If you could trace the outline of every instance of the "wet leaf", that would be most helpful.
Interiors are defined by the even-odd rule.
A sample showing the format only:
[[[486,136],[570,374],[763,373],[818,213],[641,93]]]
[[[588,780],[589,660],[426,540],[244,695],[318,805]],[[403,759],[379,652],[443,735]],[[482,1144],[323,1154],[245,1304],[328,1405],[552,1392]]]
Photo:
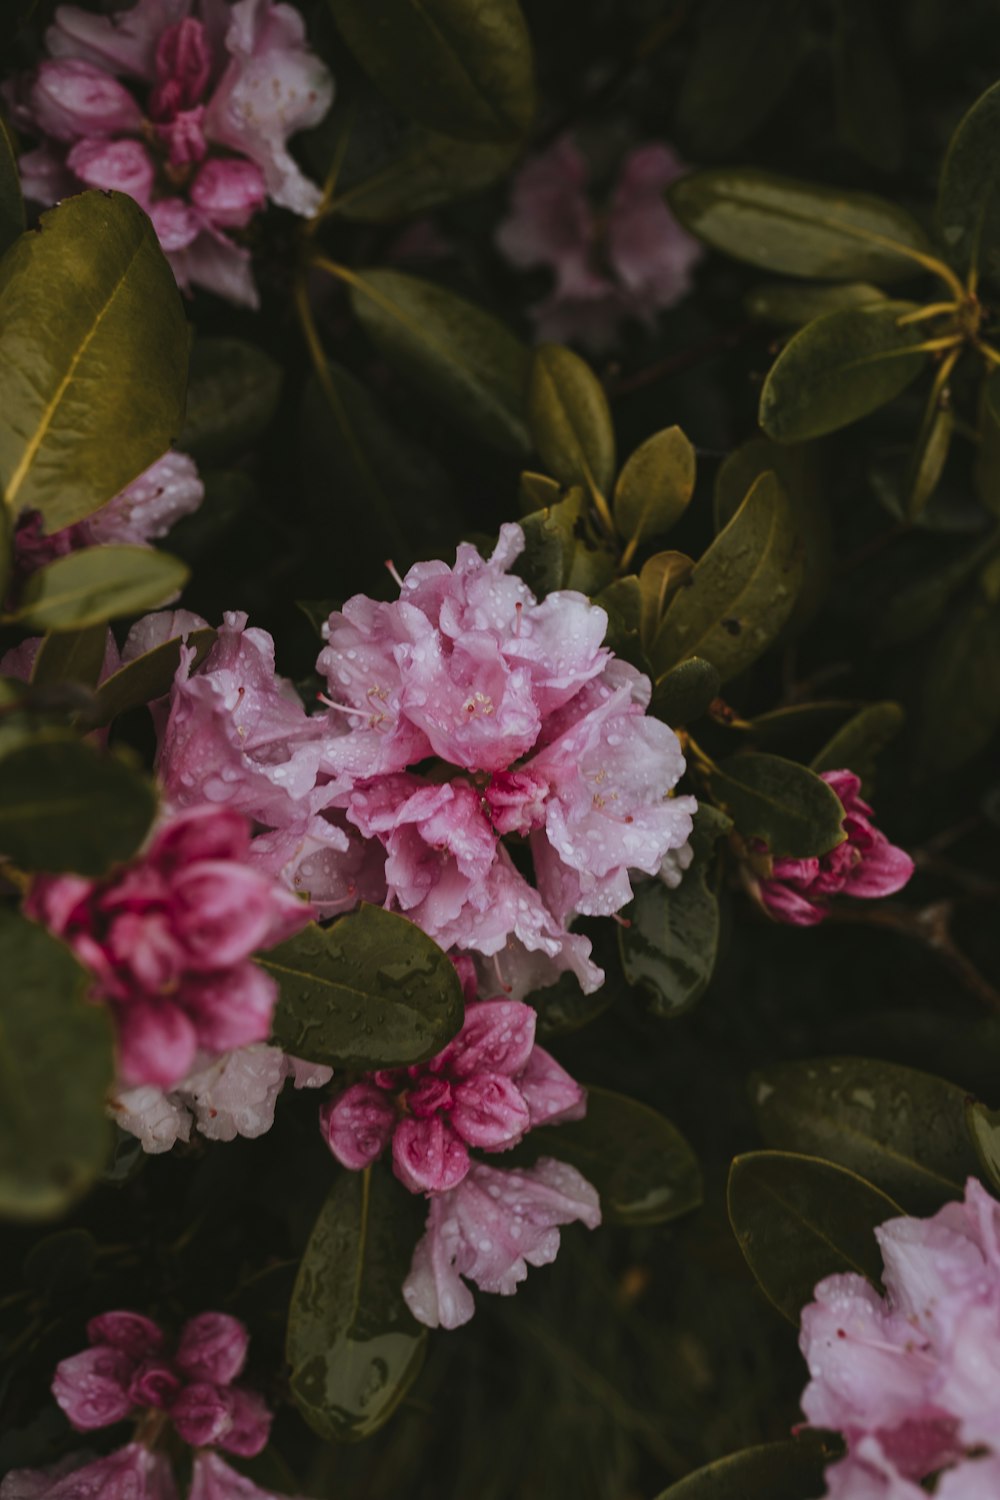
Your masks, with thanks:
[[[639,581],[641,598],[640,637],[644,649],[648,650],[654,639],[665,611],[677,590],[688,578],[694,567],[694,561],[685,554],[675,551],[662,551],[649,558],[640,570]]]
[[[679,427],[674,426],[654,434],[632,453],[621,472],[614,493],[613,516],[620,535],[633,547],[667,533],[685,512],[693,493],[696,475],[696,461],[694,448]]]
[[[711,663],[699,657],[692,657],[676,666],[655,681],[649,711],[672,726],[687,726],[705,713],[719,693],[721,683],[718,671]]]
[[[442,204],[479,191],[510,171],[519,150],[518,142],[491,142],[459,140],[408,122],[394,131],[377,158],[367,160],[361,170],[349,168],[350,152],[330,212],[352,221],[395,224]]]
[[[877,759],[882,750],[899,732],[905,721],[905,714],[900,704],[888,701],[866,705],[834,733],[812,760],[811,768],[818,773],[844,769],[854,770],[866,783],[872,779]]]
[[[174,556],[145,547],[130,545],[106,545],[70,553],[38,569],[27,580],[21,591],[19,606],[13,618],[31,628],[52,631],[80,630],[90,625],[151,610],[167,602],[184,587],[190,570]]]
[[[75,683],[89,689],[96,687],[105,657],[108,633],[105,625],[101,623],[80,630],[48,635],[43,639],[35,658],[31,679],[32,685],[46,687],[61,683]]]
[[[966,1118],[967,1130],[982,1170],[994,1192],[1000,1192],[1000,1110],[991,1110],[985,1104],[969,1099],[967,1103]]]
[[[522,521],[526,542],[525,552],[515,562],[515,569],[539,598],[557,589],[574,589],[593,597],[611,583],[615,569],[615,557],[609,548],[591,543],[583,523],[587,507],[582,490],[574,488],[561,502],[526,516]]]
[[[186,646],[194,651],[190,671],[194,671],[207,655],[216,639],[216,633],[211,627],[192,631],[186,638],[174,637],[133,659],[107,678],[96,690],[93,710],[87,716],[90,725],[108,724],[120,713],[155,701],[169,693],[178,668],[182,646]]]
[[[825,285],[791,281],[767,283],[756,287],[747,293],[744,304],[749,317],[786,326],[800,327],[831,311],[874,304],[886,300],[885,293],[868,283],[860,282],[833,283]]]
[[[830,786],[806,766],[763,752],[744,752],[729,758],[711,770],[710,781],[713,796],[732,817],[739,833],[745,840],[764,839],[774,857],[806,858],[821,855],[843,841],[843,807]]]
[[[797,1438],[751,1447],[726,1456],[692,1473],[660,1494],[656,1500],[814,1500],[824,1485],[824,1467],[840,1455],[833,1440],[811,1433],[806,1433]]]
[[[1000,126],[1000,84],[995,84],[979,97],[963,117],[951,138],[941,171],[936,212],[938,231],[954,265],[963,275],[977,265],[984,274],[995,276],[1000,266],[997,246],[1000,235],[1000,178],[994,146]]]
[[[581,484],[590,492],[608,493],[615,474],[615,440],[609,407],[602,386],[585,361],[567,348],[553,344],[543,344],[534,352],[527,387],[527,417],[534,444],[548,473],[565,486]]]

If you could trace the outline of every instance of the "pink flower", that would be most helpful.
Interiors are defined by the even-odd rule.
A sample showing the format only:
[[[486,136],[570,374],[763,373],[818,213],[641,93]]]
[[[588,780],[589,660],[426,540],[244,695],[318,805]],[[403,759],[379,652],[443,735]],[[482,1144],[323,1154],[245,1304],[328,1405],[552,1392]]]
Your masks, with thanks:
[[[810,926],[822,922],[829,913],[831,898],[842,895],[873,900],[897,892],[905,886],[913,874],[914,864],[908,853],[890,843],[884,834],[874,825],[872,808],[859,797],[861,781],[853,772],[842,770],[822,773],[822,779],[832,787],[844,807],[844,841],[822,856],[805,859],[780,858],[773,861],[771,876],[757,882],[757,892],[766,911],[776,920],[793,925]]]
[[[0,1484],[0,1500],[177,1500],[177,1492],[168,1460],[161,1454],[152,1452],[140,1443],[131,1443],[106,1457],[91,1461],[82,1456],[76,1456],[48,1471],[15,1470],[7,1474]]]
[[[675,305],[690,289],[692,268],[702,254],[699,245],[677,223],[664,201],[664,189],[684,171],[671,148],[656,142],[634,149],[624,159],[605,215],[596,211],[587,187],[588,165],[571,136],[565,136],[526,164],[514,178],[510,212],[497,231],[497,244],[508,261],[521,268],[547,267],[555,274],[555,289],[549,298],[532,310],[540,338],[561,342],[578,342],[602,353],[616,344],[622,322],[632,318],[651,326],[658,311]]]
[[[470,1173],[469,1147],[495,1152],[511,1148],[533,1127],[584,1116],[585,1092],[534,1039],[536,1012],[528,1005],[500,998],[468,1004],[462,1030],[437,1057],[406,1070],[376,1072],[321,1108],[320,1125],[331,1152],[350,1170],[368,1167],[391,1142],[394,1173],[411,1192],[441,1193],[454,1188]]]
[[[579,1220],[593,1230],[601,1221],[597,1192],[572,1166],[544,1157],[529,1171],[505,1172],[477,1162],[455,1189],[432,1196],[425,1234],[418,1245],[402,1292],[414,1317],[431,1327],[455,1328],[468,1321],[475,1311],[472,1295],[462,1278],[473,1282],[483,1291],[511,1295],[527,1274],[528,1265],[541,1266],[555,1259],[559,1246],[559,1226]]]
[[[155,1084],[168,1089],[187,1075],[199,1049],[213,1056],[267,1037],[276,996],[276,983],[250,960],[251,953],[270,946],[299,930],[311,916],[308,907],[270,878],[248,866],[249,827],[241,815],[203,805],[174,815],[160,826],[144,855],[100,881],[70,875],[37,877],[31,888],[24,909],[65,941],[94,976],[94,995],[110,1004],[117,1026],[121,1076],[127,1084]]]
[[[244,1476],[237,1473],[216,1454],[211,1452],[201,1452],[195,1458],[188,1500],[285,1500],[272,1491],[265,1491]]]
[[[1000,1207],[974,1179],[969,1179],[963,1203],[950,1203],[928,1220],[903,1217],[888,1221],[876,1231],[884,1262],[884,1298],[860,1275],[833,1275],[816,1286],[816,1300],[803,1310],[800,1344],[812,1374],[801,1404],[811,1425],[842,1430],[848,1444],[848,1458],[828,1472],[830,1497],[870,1496],[898,1500],[922,1494],[918,1482],[941,1469],[946,1471],[934,1492],[955,1497],[986,1495],[1000,1470],[1000,1421],[993,1396],[1000,1373]]]
[[[180,285],[198,284],[244,306],[258,305],[248,252],[230,233],[244,229],[269,200],[305,216],[318,207],[319,190],[303,176],[287,148],[288,136],[320,122],[332,102],[332,81],[322,62],[308,49],[302,18],[294,7],[269,0],[136,0],[135,5],[101,17],[68,4],[59,6],[46,36],[49,55],[32,74],[9,82],[4,91],[18,128],[41,137],[41,145],[21,158],[25,194],[47,204],[81,187],[121,190],[133,196],[149,214]]]

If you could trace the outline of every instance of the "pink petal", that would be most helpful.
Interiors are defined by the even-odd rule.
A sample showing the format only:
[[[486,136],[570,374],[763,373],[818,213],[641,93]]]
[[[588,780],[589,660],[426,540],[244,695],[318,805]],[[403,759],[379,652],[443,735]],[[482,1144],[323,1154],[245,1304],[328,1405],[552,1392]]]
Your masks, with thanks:
[[[289,1500],[289,1497],[281,1496],[262,1490],[249,1479],[233,1470],[217,1454],[203,1451],[195,1456],[189,1500]]]
[[[130,1311],[112,1311],[100,1315],[90,1320],[87,1326],[87,1335],[91,1345],[108,1345],[125,1353],[135,1360],[144,1359],[159,1352],[163,1348],[164,1336],[157,1324],[147,1317]]]
[[[30,103],[37,128],[44,134],[61,141],[71,141],[80,138],[137,132],[142,122],[142,111],[131,93],[100,67],[80,59],[44,60],[39,66],[31,92]]]
[[[236,1386],[229,1391],[231,1427],[219,1440],[219,1445],[226,1451],[244,1457],[252,1457],[262,1452],[268,1442],[273,1418],[263,1398],[256,1392]]]
[[[98,138],[86,138],[78,141],[67,155],[66,165],[83,183],[90,187],[104,190],[117,190],[128,194],[143,206],[148,204],[152,190],[155,170],[153,163],[144,145],[136,139],[105,140]]]
[[[231,1408],[228,1390],[208,1383],[191,1383],[184,1388],[171,1407],[170,1416],[178,1435],[194,1448],[217,1443],[231,1427]]]
[[[360,1170],[368,1166],[381,1155],[391,1139],[397,1116],[392,1098],[384,1090],[364,1081],[351,1086],[336,1099],[325,1103],[320,1110],[321,1132],[331,1152],[349,1170]]]
[[[151,1452],[141,1444],[133,1443],[107,1456],[91,1462],[81,1461],[80,1455],[70,1459],[68,1473],[66,1463],[44,1472],[21,1470],[9,1472],[0,1484],[0,1500],[177,1500],[177,1493],[168,1461],[164,1455]]]
[[[583,1118],[586,1113],[586,1092],[556,1061],[547,1051],[536,1045],[533,1049],[525,1068],[516,1079],[517,1086],[529,1109],[531,1129],[544,1124],[556,1124]]]
[[[175,1364],[189,1379],[222,1386],[230,1384],[242,1370],[246,1360],[249,1338],[245,1326],[237,1319],[224,1313],[206,1312],[187,1321],[182,1329],[175,1356]]]
[[[480,1073],[500,1073],[513,1077],[525,1067],[532,1052],[537,1015],[532,1007],[506,998],[477,1002],[467,1006],[462,1029],[443,1054],[450,1076],[459,1079],[471,1078]]]
[[[470,1168],[468,1152],[449,1124],[438,1115],[424,1119],[406,1118],[399,1123],[394,1133],[392,1143],[394,1175],[412,1192],[444,1193],[460,1183]]]
[[[211,223],[222,228],[243,228],[266,203],[266,190],[260,169],[252,162],[236,158],[212,158],[203,165],[191,187],[191,200],[197,210]]]
[[[201,1049],[216,1055],[266,1040],[270,1034],[272,1018],[278,995],[276,980],[249,960],[219,975],[186,977],[183,988],[183,1003]]]
[[[129,1414],[133,1405],[128,1389],[134,1366],[132,1358],[121,1350],[106,1346],[97,1346],[62,1361],[57,1366],[52,1386],[53,1394],[73,1426],[81,1432],[115,1424]]]
[[[500,1074],[479,1074],[456,1085],[450,1119],[454,1130],[468,1145],[486,1150],[502,1150],[514,1145],[531,1126],[528,1106],[518,1087],[511,1079]]]
[[[124,490],[88,519],[86,525],[94,544],[117,543],[147,544],[166,535],[178,521],[198,509],[204,499],[204,487],[194,460],[180,452],[170,451],[159,459]],[[175,611],[173,616],[163,611],[163,619],[177,618],[189,622],[187,628],[201,628],[205,622],[188,611]],[[175,628],[173,635],[180,634],[181,630]]]
[[[179,1006],[168,1000],[136,999],[116,1008],[121,1077],[127,1085],[155,1084],[166,1089],[180,1081],[191,1069],[197,1046],[197,1031],[191,1020]]]

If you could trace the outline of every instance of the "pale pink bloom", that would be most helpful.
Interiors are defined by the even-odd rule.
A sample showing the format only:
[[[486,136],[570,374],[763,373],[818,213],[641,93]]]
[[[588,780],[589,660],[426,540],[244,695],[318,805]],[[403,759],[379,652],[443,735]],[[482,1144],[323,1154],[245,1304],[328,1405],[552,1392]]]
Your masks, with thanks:
[[[4,92],[18,128],[41,137],[41,145],[21,158],[25,194],[45,204],[82,187],[126,191],[148,212],[180,285],[198,284],[244,306],[258,305],[248,250],[234,238],[270,200],[303,216],[316,211],[320,191],[304,177],[287,148],[288,136],[319,123],[333,101],[332,81],[323,63],[308,49],[302,17],[293,6],[266,0],[139,0],[131,6],[100,17],[72,5],[60,5],[45,38],[49,54],[32,74],[8,83]]]
[[[431,1327],[454,1328],[470,1320],[475,1302],[465,1281],[471,1281],[483,1291],[511,1295],[527,1274],[528,1265],[540,1266],[554,1261],[559,1247],[559,1226],[579,1220],[593,1230],[601,1221],[598,1193],[572,1166],[544,1157],[532,1169],[506,1172],[480,1163],[474,1164],[459,1185],[447,1192],[432,1195],[425,1233],[418,1245],[402,1292],[415,1319]]]
[[[119,494],[86,519],[51,534],[43,533],[40,513],[29,512],[22,516],[14,533],[14,561],[17,572],[23,577],[59,557],[83,548],[109,544],[148,545],[167,534],[178,521],[198,509],[204,497],[204,487],[194,461],[186,454],[171,451],[158,460]]]
[[[469,1147],[494,1152],[510,1149],[534,1127],[584,1116],[585,1092],[535,1040],[536,1013],[530,1006],[499,997],[468,1005],[460,1033],[432,1060],[403,1070],[382,1070],[355,1084],[320,1110],[321,1129],[332,1153],[350,1170],[368,1167],[391,1143],[394,1173],[411,1192],[443,1193],[457,1186],[470,1171]]]
[[[830,785],[844,806],[843,828],[846,838],[823,856],[804,859],[779,858],[773,861],[771,876],[757,882],[757,893],[765,909],[775,920],[793,925],[810,926],[822,922],[829,913],[831,900],[840,895],[874,900],[894,893],[906,886],[914,871],[913,861],[907,853],[891,843],[874,824],[872,808],[860,798],[860,778],[848,770],[822,772],[822,779]]]
[[[168,1460],[161,1454],[152,1452],[139,1443],[131,1443],[106,1457],[90,1461],[85,1455],[75,1455],[65,1462],[48,1471],[14,1470],[0,1482],[0,1500],[177,1500],[177,1492]]]
[[[651,327],[657,313],[676,304],[690,290],[693,268],[702,253],[699,244],[681,228],[667,206],[663,192],[685,170],[672,150],[661,143],[649,143],[630,152],[624,159],[606,208],[596,205],[588,187],[588,163],[568,134],[523,166],[514,179],[509,216],[498,226],[497,243],[503,255],[518,268],[546,267],[555,275],[553,294],[532,310],[540,338],[561,342],[578,342],[600,353],[617,343],[623,321],[637,320]]]
[[[285,1497],[263,1490],[246,1477],[236,1472],[216,1454],[211,1452],[203,1452],[196,1455],[194,1462],[188,1500],[285,1500]]]
[[[199,1049],[211,1057],[268,1037],[277,990],[274,980],[250,960],[252,954],[297,932],[311,916],[309,908],[267,875],[248,867],[250,832],[246,819],[230,810],[203,805],[178,813],[161,824],[144,853],[102,881],[71,875],[35,877],[24,910],[64,940],[94,976],[93,995],[111,1007],[117,1027],[120,1075],[127,1085],[151,1084],[170,1089],[189,1073]]]

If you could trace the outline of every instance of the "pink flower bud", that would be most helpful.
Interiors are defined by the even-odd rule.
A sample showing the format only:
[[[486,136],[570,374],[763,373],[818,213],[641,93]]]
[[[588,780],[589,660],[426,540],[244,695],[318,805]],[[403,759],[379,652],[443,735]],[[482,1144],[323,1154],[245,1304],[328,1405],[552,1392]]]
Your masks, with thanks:
[[[145,1407],[168,1408],[180,1390],[183,1383],[167,1362],[155,1359],[146,1361],[135,1371],[129,1386],[129,1395],[135,1407]]]
[[[185,1387],[175,1400],[170,1410],[170,1415],[178,1435],[194,1448],[216,1444],[229,1431],[231,1424],[231,1404],[229,1391],[207,1383],[195,1383]]]
[[[111,1425],[127,1416],[133,1407],[129,1386],[134,1366],[131,1358],[121,1350],[99,1345],[60,1362],[56,1369],[52,1387],[56,1400],[74,1427],[83,1432]]]
[[[108,1345],[125,1353],[137,1360],[146,1358],[160,1351],[164,1343],[164,1336],[157,1324],[147,1317],[134,1312],[121,1310],[108,1312],[91,1319],[87,1326],[88,1339],[92,1345]]]
[[[470,1164],[467,1148],[440,1114],[421,1120],[410,1118],[401,1120],[393,1136],[392,1148],[394,1173],[411,1192],[443,1192],[458,1185],[467,1174]]]
[[[98,138],[79,140],[67,154],[66,165],[87,186],[104,190],[117,190],[128,194],[141,204],[147,204],[153,191],[154,167],[146,147],[138,140],[126,139],[110,141]]]
[[[262,1451],[268,1442],[273,1417],[264,1400],[258,1393],[236,1386],[228,1391],[231,1426],[219,1440],[219,1445],[228,1452],[244,1457],[253,1457]]]
[[[246,1359],[249,1339],[245,1326],[234,1317],[221,1313],[206,1312],[188,1321],[183,1327],[175,1358],[176,1366],[191,1380],[228,1386],[241,1371]]]
[[[31,107],[39,128],[46,134],[58,140],[71,141],[81,137],[106,136],[137,131],[142,123],[142,113],[137,102],[124,86],[102,69],[82,59],[67,58],[56,61],[46,60],[39,67],[31,93]]]
[[[513,1146],[531,1126],[528,1106],[518,1088],[512,1080],[499,1074],[479,1074],[474,1078],[456,1084],[454,1106],[449,1117],[457,1134],[471,1146],[493,1151]]]
[[[192,203],[212,224],[224,228],[244,228],[267,201],[264,179],[259,167],[246,159],[235,158],[213,158],[204,164],[193,182],[190,194]]]
[[[203,22],[188,16],[179,22],[166,28],[161,34],[156,47],[155,62],[156,84],[150,96],[150,114],[155,121],[164,120],[197,104],[201,98],[211,73],[212,56]]]
[[[390,1140],[396,1120],[396,1112],[392,1099],[382,1090],[369,1083],[361,1082],[350,1087],[335,1100],[325,1103],[320,1109],[320,1127],[329,1149],[344,1166],[352,1170],[360,1170],[368,1166],[381,1155]]]

